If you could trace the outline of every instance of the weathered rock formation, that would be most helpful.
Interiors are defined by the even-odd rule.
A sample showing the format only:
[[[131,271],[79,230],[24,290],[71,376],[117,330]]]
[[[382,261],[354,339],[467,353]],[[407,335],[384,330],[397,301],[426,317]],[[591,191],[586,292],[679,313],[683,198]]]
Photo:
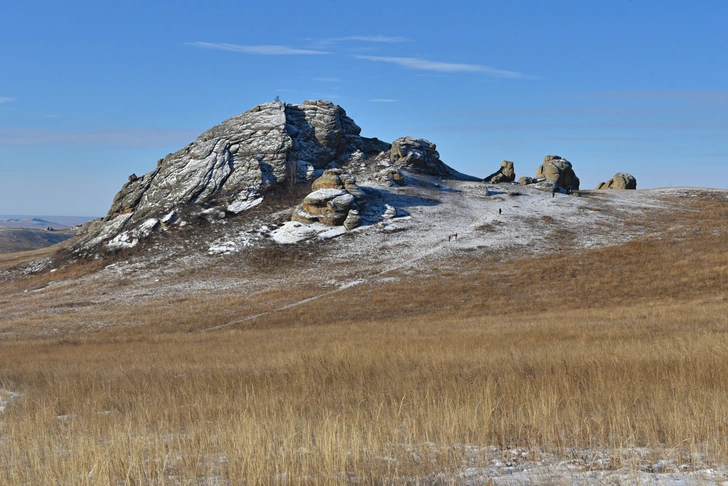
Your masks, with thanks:
[[[580,182],[574,171],[570,162],[562,157],[555,155],[547,155],[544,159],[544,163],[538,167],[535,180],[544,180],[553,185],[566,189],[578,190]]]
[[[402,137],[391,143],[390,160],[395,167],[428,174],[446,176],[456,173],[441,161],[435,144],[423,139],[416,139],[412,137]]]
[[[267,190],[274,187],[318,180],[324,189],[321,177],[325,169],[351,166],[363,171],[376,172],[375,165],[384,161],[398,168],[430,174],[464,177],[440,161],[435,145],[425,140],[408,137],[398,139],[391,145],[374,138],[360,137],[360,129],[340,106],[321,100],[294,104],[270,102],[233,117],[200,135],[196,141],[158,161],[155,170],[141,176],[132,175],[116,196],[106,217],[83,227],[71,248],[77,254],[130,247],[152,232],[200,216],[210,220],[216,220],[245,211],[262,203]],[[361,202],[365,194],[352,182],[348,184],[345,173],[335,175],[340,178],[346,192]],[[341,217],[337,216],[333,219],[339,225]]]
[[[636,189],[637,185],[636,178],[630,174],[626,173],[619,172],[613,176],[613,178],[606,182],[601,182],[596,188],[597,190],[608,189]]]
[[[528,176],[522,176],[522,177],[518,179],[518,184],[521,185],[528,185],[534,183],[534,179]]]
[[[399,186],[404,186],[406,182],[404,176],[401,171],[395,168],[390,167],[380,171],[377,175],[377,180],[381,183],[385,185],[392,186],[396,185]]]
[[[513,182],[516,176],[514,168],[514,162],[505,160],[501,164],[501,166],[498,171],[486,177],[483,182],[488,183],[492,183]]]
[[[291,216],[291,220],[309,224],[318,222],[331,226],[346,225],[348,230],[362,224],[358,214],[359,205],[364,205],[365,194],[356,184],[356,178],[351,174],[345,173],[340,169],[330,169],[325,171],[320,178],[316,179],[312,185],[313,192],[306,196],[302,204],[296,207]],[[353,209],[354,214],[350,215]]]

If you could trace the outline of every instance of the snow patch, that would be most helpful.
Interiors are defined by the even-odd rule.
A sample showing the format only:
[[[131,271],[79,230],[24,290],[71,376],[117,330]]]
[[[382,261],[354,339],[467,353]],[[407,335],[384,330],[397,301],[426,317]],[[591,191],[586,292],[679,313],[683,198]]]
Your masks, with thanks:
[[[175,223],[178,219],[179,218],[178,213],[174,210],[167,214],[160,220],[162,224],[169,225]]]
[[[21,396],[21,394],[4,389],[0,389],[0,413],[4,413],[6,409],[13,401]]]
[[[160,227],[160,221],[155,218],[150,218],[143,222],[140,226],[137,232],[138,237],[142,238],[147,236],[154,230]]]
[[[271,232],[271,237],[276,243],[283,244],[294,244],[302,241],[314,239],[318,233],[312,228],[300,222],[289,221],[285,223],[279,228]]]
[[[227,211],[236,214],[250,209],[259,205],[263,202],[263,196],[255,199],[243,201],[237,201],[232,203],[227,207]]]
[[[309,194],[305,199],[312,204],[321,203],[335,198],[341,196],[348,194],[345,190],[332,188],[323,188],[315,191]]]
[[[132,232],[126,231],[119,234],[107,243],[107,247],[112,250],[115,250],[131,248],[137,245],[140,240],[134,236]]]
[[[285,223],[279,228],[271,232],[271,238],[276,242],[280,244],[294,244],[303,241],[311,240],[315,239],[320,240],[326,240],[338,237],[348,232],[343,226],[330,226],[319,223],[313,223],[309,225],[294,221],[290,221]]]
[[[338,226],[334,227],[327,227],[327,229],[318,233],[317,240],[325,240],[338,237],[346,233],[347,230],[342,226]]]
[[[257,190],[250,189],[244,194],[240,194],[232,203],[227,206],[227,211],[236,214],[250,209],[259,205],[263,202],[263,198]]]
[[[238,249],[237,245],[233,242],[224,242],[226,243],[215,244],[209,247],[208,254],[212,255],[223,254],[230,254],[236,252]]]
[[[98,245],[111,235],[116,233],[132,216],[132,213],[128,213],[124,214],[120,214],[110,221],[104,225],[104,230],[95,238],[88,243],[88,248]]]

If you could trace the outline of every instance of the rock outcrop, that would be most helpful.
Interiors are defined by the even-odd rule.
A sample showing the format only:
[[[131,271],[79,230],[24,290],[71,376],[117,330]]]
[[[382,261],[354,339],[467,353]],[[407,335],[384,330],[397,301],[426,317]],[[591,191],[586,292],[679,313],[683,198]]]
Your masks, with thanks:
[[[319,100],[290,105],[279,101],[262,104],[229,119],[200,135],[196,141],[158,161],[155,169],[141,176],[132,174],[116,196],[106,217],[83,228],[70,249],[77,254],[113,250],[132,246],[152,232],[201,217],[213,221],[248,210],[262,203],[269,189],[304,182],[318,181],[319,189],[325,188],[324,170],[332,168],[349,167],[374,173],[387,164],[406,170],[442,176],[467,177],[456,172],[442,162],[434,144],[425,140],[406,137],[398,139],[391,145],[374,138],[360,137],[360,129],[341,107],[328,101]],[[358,203],[364,200],[364,192],[344,173],[326,176],[340,181],[329,181],[337,188],[342,183],[346,192]],[[331,219],[336,225],[346,220],[346,212]],[[405,179],[392,173],[394,183],[398,184]],[[323,201],[309,201],[312,208]],[[333,200],[325,199],[326,206]]]
[[[596,188],[597,190],[608,189],[620,189],[624,190],[629,189],[635,190],[637,186],[637,182],[635,177],[627,173],[619,172],[613,176],[613,178],[606,182],[601,182]]]
[[[518,184],[521,185],[528,185],[534,183],[534,179],[528,176],[522,176],[522,177],[518,179]]]
[[[380,171],[377,175],[377,180],[381,183],[385,185],[392,186],[404,186],[406,182],[404,176],[401,171],[395,168],[390,167]]]
[[[578,190],[580,182],[573,169],[571,163],[567,160],[557,155],[547,155],[544,159],[543,164],[538,167],[535,180],[544,180],[553,185],[566,189]]]
[[[482,182],[489,183],[494,183],[513,182],[516,176],[514,166],[514,162],[510,161],[504,160],[501,165],[498,171],[486,177]]]
[[[358,214],[358,207],[364,205],[365,194],[356,184],[356,178],[351,174],[345,173],[340,169],[330,169],[325,171],[320,178],[316,179],[312,185],[313,192],[306,196],[302,204],[296,207],[291,216],[291,220],[309,224],[316,222],[331,226],[346,225],[348,230],[362,224]]]
[[[423,139],[416,139],[412,137],[402,137],[391,143],[390,160],[395,167],[413,171],[432,175],[447,176],[456,173],[452,169],[442,162],[438,153],[435,144]]]

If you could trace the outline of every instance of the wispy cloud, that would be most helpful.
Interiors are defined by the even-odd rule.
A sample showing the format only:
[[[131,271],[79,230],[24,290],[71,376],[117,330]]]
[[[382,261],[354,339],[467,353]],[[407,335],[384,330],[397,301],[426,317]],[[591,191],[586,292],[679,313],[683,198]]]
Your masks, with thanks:
[[[395,99],[383,98],[374,98],[376,99],[371,99],[370,102],[385,103],[395,103],[399,101]]]
[[[0,103],[10,102],[15,101],[15,98],[7,97],[0,97]]]
[[[367,35],[356,35],[352,36],[348,36],[319,39],[312,39],[313,44],[319,46],[330,46],[338,43],[347,42],[358,42],[381,43],[396,43],[409,42],[408,38],[397,36]]]
[[[514,71],[500,70],[486,66],[470,64],[441,62],[411,57],[398,57],[378,56],[356,55],[355,58],[368,60],[376,62],[384,62],[399,65],[406,68],[424,71],[448,73],[479,73],[502,78],[529,78],[529,76]]]
[[[244,45],[221,43],[199,42],[189,42],[184,45],[207,49],[219,50],[257,55],[317,55],[330,54],[329,52],[318,50],[291,48],[291,47],[276,45]]]
[[[113,129],[93,131],[72,131],[25,129],[0,129],[0,146],[39,145],[88,146],[97,146],[127,148],[163,147],[176,146],[181,146],[195,140],[202,130],[146,129]]]

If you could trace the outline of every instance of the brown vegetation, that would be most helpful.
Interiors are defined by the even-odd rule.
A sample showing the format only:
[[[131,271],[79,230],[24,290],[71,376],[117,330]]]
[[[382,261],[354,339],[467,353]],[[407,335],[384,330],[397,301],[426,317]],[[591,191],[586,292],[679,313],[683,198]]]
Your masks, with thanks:
[[[489,463],[491,448],[522,447],[532,455],[583,448],[616,451],[641,446],[652,448],[654,459],[669,457],[692,468],[699,460],[728,463],[728,204],[705,196],[686,205],[686,212],[655,220],[653,234],[620,246],[519,258],[464,253],[457,264],[447,261],[427,275],[399,275],[400,282],[358,285],[285,309],[287,303],[323,294],[320,288],[283,288],[250,295],[211,293],[127,306],[83,302],[71,311],[0,320],[0,388],[22,394],[0,416],[0,484],[213,484],[216,477],[225,484],[309,484],[434,482],[438,474]],[[260,261],[285,260],[292,272],[300,262],[296,252],[275,255],[276,250],[260,250]],[[10,294],[40,284],[31,279],[0,293],[3,308],[11,309]],[[113,323],[108,329],[74,329],[74,323],[95,319]],[[42,332],[56,327],[67,332]],[[200,331],[229,323],[219,330]]]

